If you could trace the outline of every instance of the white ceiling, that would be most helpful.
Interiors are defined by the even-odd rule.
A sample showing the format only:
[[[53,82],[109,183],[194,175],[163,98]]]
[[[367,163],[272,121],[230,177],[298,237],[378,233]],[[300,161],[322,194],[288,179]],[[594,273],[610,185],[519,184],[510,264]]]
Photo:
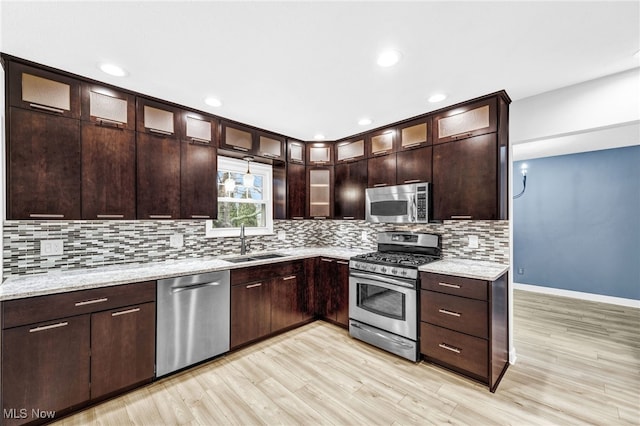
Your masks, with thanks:
[[[639,66],[639,57],[634,55],[640,48],[640,2],[456,2],[86,2],[1,2],[0,51],[34,61],[304,140],[312,140],[317,132],[333,140],[503,89],[515,100]],[[383,69],[375,65],[378,51],[390,47],[399,50],[403,57],[397,66]],[[130,74],[122,78],[109,77],[97,68],[103,60],[123,66]],[[444,92],[450,97],[437,105],[426,101],[435,92]],[[224,104],[218,109],[203,103],[206,96],[218,96]],[[363,128],[356,123],[361,117],[372,117],[374,123]]]

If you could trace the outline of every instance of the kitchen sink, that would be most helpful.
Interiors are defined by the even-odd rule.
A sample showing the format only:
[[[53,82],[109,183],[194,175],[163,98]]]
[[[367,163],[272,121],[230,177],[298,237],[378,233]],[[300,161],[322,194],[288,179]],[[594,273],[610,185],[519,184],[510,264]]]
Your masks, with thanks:
[[[285,257],[287,255],[276,253],[270,253],[268,254],[264,254],[235,257],[236,258],[227,258],[222,260],[234,263],[240,263],[254,261],[270,259]]]

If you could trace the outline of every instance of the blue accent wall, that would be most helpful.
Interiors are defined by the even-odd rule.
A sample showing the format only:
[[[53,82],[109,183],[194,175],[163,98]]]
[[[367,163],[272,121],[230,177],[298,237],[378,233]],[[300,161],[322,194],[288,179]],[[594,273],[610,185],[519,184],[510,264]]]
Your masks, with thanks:
[[[522,197],[513,200],[514,282],[617,297],[640,300],[640,146],[627,147],[514,162],[513,169],[513,194],[518,194],[522,189],[521,163],[527,163],[528,167],[526,192]]]

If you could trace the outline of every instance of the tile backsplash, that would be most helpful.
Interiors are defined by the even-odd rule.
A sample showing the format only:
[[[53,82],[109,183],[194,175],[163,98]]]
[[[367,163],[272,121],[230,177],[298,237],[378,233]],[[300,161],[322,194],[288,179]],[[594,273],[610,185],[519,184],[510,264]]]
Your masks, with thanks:
[[[51,270],[64,270],[96,267],[119,264],[130,264],[240,253],[240,239],[236,237],[205,238],[205,221],[146,221],[8,221],[4,222],[3,265],[4,277],[19,275],[42,273]],[[508,221],[448,221],[438,224],[400,226],[387,224],[374,224],[363,221],[319,220],[275,220],[274,225],[274,235],[248,237],[252,251],[272,250],[300,247],[335,246],[375,251],[377,232],[388,230],[405,230],[430,232],[442,235],[443,256],[509,263],[509,230]],[[40,255],[40,240],[64,240],[64,255],[44,257]],[[170,247],[170,237],[175,234],[182,234],[184,246],[177,248]],[[477,249],[468,247],[468,235],[477,235],[479,242]],[[284,231],[285,239],[280,241],[277,237],[279,231]]]

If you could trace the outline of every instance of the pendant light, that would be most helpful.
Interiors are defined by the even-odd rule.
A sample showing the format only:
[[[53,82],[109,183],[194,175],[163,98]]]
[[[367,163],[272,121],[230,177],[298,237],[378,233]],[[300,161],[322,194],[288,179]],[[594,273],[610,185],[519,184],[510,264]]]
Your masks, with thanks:
[[[228,172],[228,176],[223,183],[224,185],[225,191],[228,193],[233,193],[235,189],[236,183],[235,185],[235,180],[231,177],[231,173]]]
[[[250,169],[250,163],[253,159],[253,157],[244,157],[244,158],[247,162],[247,171],[245,175],[243,177],[243,185],[245,188],[249,188],[253,187],[254,183],[254,175],[251,174]]]

